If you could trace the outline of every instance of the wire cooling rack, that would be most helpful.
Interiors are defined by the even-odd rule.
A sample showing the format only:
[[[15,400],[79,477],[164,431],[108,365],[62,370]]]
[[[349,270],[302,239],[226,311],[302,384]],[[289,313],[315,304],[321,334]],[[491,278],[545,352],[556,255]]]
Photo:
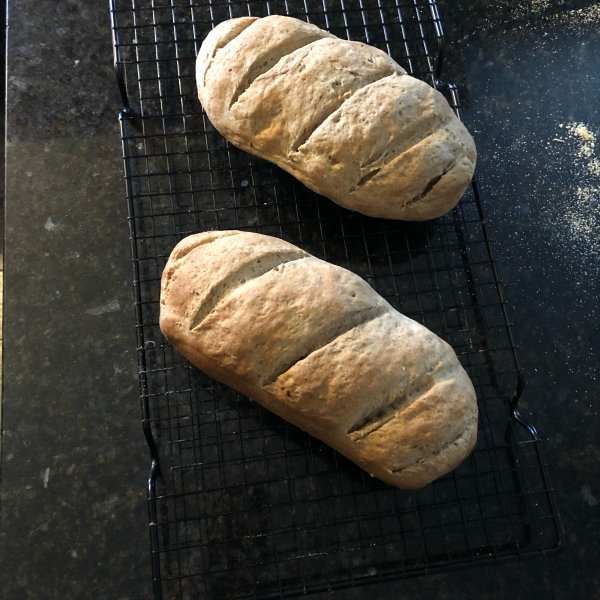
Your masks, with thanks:
[[[341,37],[366,42],[387,51],[412,74],[442,89],[458,110],[456,88],[441,84],[442,31],[434,0],[280,0],[262,1],[110,0],[116,70],[124,107],[120,115],[132,251],[143,425],[153,461],[148,491],[154,598],[279,598],[548,553],[560,547],[560,528],[535,429],[516,410],[523,379],[476,183],[452,212],[432,222],[408,223],[368,218],[346,210],[306,189],[287,173],[226,143],[207,119],[196,97],[194,63],[199,46],[210,29],[226,18],[249,15],[286,14],[314,23]],[[417,492],[400,491],[372,478],[325,445],[192,367],[163,339],[158,326],[160,276],[172,248],[185,236],[201,231],[233,228],[283,237],[316,256],[350,269],[364,278],[397,309],[430,328],[453,346],[476,388],[481,413],[476,450],[458,469]]]

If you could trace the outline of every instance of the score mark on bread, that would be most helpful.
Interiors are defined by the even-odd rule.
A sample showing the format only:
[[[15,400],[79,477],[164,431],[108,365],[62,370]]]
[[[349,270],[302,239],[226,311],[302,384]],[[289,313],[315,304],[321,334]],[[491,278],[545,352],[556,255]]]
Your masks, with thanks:
[[[320,260],[281,239],[240,231],[198,233],[183,240],[173,251],[162,276],[160,326],[165,336],[184,356],[210,376],[234,388],[333,447],[376,477],[399,487],[418,488],[456,467],[471,452],[477,436],[477,406],[474,388],[450,346],[427,329],[396,311],[361,278],[345,269]]]
[[[340,39],[317,27],[292,18],[274,15],[260,19],[249,17],[224,21],[208,34],[198,54],[196,70],[199,98],[213,125],[236,146],[276,164],[296,177],[309,188],[347,208],[375,217],[410,220],[424,220],[441,216],[457,203],[472,178],[476,157],[474,141],[441,94],[425,83],[412,77],[385,52],[365,44]]]

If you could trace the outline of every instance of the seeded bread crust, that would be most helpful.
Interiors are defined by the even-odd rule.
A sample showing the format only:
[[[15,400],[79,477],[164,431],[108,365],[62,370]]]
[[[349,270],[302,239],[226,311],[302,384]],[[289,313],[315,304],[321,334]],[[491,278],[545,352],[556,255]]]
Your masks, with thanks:
[[[405,70],[384,52],[362,43],[342,40],[317,27],[292,18],[275,15],[259,19],[250,17],[227,20],[208,33],[198,56],[196,69],[199,98],[214,126],[236,146],[276,164],[296,177],[309,188],[347,208],[375,217],[409,220],[425,220],[440,216],[456,205],[473,176],[476,152],[472,137],[455,115],[442,95],[427,84],[406,74]]]
[[[333,447],[376,477],[401,488],[419,488],[456,467],[472,450],[477,436],[477,406],[474,388],[450,346],[424,327],[396,311],[361,278],[347,270],[318,259],[280,239],[247,232],[229,231],[204,233],[187,237],[173,251],[162,276],[160,326],[167,339],[191,362],[212,377],[236,389]]]

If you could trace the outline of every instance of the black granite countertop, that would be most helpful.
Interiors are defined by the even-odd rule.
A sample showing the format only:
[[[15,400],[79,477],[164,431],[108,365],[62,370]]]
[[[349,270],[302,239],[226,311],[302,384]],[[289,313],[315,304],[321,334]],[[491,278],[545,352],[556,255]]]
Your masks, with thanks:
[[[149,461],[140,425],[129,246],[108,8],[105,2],[9,0],[7,94],[4,374],[1,496],[2,598],[125,600],[151,597],[145,485]],[[456,81],[467,106],[465,118],[480,151],[478,173],[527,379],[521,408],[540,431],[565,530],[564,550],[554,556],[326,594],[341,600],[370,596],[383,599],[600,599],[600,423],[597,378],[600,349],[600,146],[592,143],[600,134],[600,4],[594,2],[439,0],[447,41],[445,78]]]

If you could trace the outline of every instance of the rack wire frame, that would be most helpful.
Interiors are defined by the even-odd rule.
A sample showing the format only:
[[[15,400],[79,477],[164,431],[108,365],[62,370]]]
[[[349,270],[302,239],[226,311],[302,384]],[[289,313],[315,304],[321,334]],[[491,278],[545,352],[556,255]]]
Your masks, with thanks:
[[[248,15],[287,14],[324,27],[340,37],[366,42],[387,51],[412,74],[441,89],[460,116],[460,103],[455,85],[442,83],[443,35],[435,0],[110,0],[115,67],[123,104],[120,119],[131,244],[143,430],[150,450],[151,469],[147,487],[154,598],[280,598],[552,553],[561,547],[561,528],[537,432],[517,411],[524,381],[480,195],[475,181],[454,211],[432,222],[412,223],[374,219],[350,212],[311,192],[281,170],[230,145],[212,127],[196,98],[194,67],[196,52],[208,31],[224,19]],[[417,492],[400,491],[372,478],[332,449],[189,365],[163,338],[158,327],[160,276],[171,250],[187,234],[229,227],[283,237],[317,256],[360,274],[397,309],[431,329],[452,345],[475,385],[481,412],[476,450],[458,469]]]

